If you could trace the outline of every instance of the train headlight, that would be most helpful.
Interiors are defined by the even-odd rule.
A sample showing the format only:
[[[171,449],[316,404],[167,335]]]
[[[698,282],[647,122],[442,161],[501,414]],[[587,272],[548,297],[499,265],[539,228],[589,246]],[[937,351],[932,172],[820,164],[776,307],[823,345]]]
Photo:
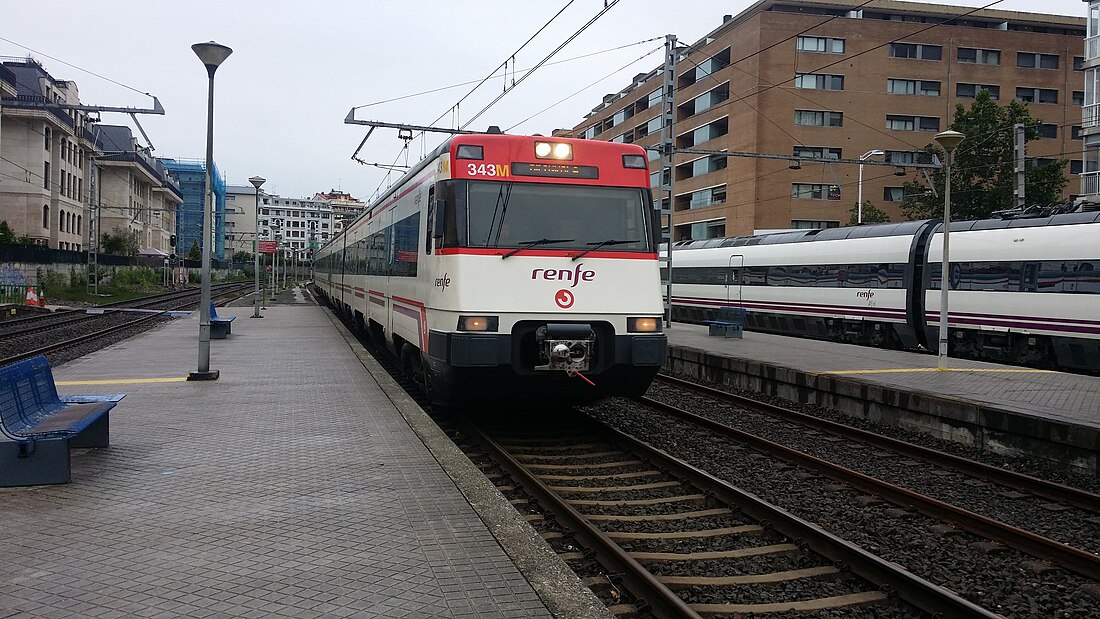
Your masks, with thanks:
[[[496,332],[498,329],[498,317],[494,316],[460,316],[457,327],[459,331],[469,331]]]
[[[567,143],[535,142],[535,154],[537,158],[542,159],[573,160],[573,154],[572,145]]]
[[[661,331],[661,319],[654,317],[629,317],[627,323],[627,330],[631,333],[653,333]]]

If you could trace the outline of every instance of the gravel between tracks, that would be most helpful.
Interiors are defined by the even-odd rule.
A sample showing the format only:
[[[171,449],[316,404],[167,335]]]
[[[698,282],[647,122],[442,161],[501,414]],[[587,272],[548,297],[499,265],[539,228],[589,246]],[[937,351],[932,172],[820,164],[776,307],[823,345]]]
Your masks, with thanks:
[[[595,417],[683,459],[864,547],[869,551],[907,567],[921,577],[950,588],[966,598],[1006,617],[1050,617],[1077,618],[1096,617],[1095,583],[1064,570],[1036,566],[1034,559],[1011,549],[991,545],[976,536],[956,531],[944,531],[939,521],[885,503],[727,441],[626,400],[612,400],[586,409]],[[871,463],[878,458],[864,456]]]

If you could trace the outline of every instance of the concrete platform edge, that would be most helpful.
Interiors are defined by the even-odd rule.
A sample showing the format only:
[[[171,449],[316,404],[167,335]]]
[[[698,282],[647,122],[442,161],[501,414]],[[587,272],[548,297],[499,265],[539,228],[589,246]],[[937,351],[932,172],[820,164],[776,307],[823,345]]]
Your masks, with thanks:
[[[326,307],[321,307],[356,356],[467,500],[505,552],[532,586],[539,597],[555,617],[606,619],[615,617],[594,593],[584,585],[576,575],[498,490],[434,423],[424,410],[397,385],[356,339],[343,323]]]
[[[670,345],[665,371],[798,402],[824,406],[849,415],[898,426],[973,446],[995,453],[1013,456],[1026,456],[1055,463],[1078,471],[1100,474],[1100,433],[1093,428],[1051,419],[1043,419],[1023,413],[933,393],[893,388],[852,377],[813,373],[777,364],[728,356],[694,347]]]

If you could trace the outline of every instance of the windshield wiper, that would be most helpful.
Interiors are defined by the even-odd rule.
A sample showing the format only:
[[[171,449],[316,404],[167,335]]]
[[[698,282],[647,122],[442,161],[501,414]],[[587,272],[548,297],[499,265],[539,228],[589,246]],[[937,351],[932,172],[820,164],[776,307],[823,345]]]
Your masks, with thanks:
[[[593,246],[586,249],[573,257],[571,261],[575,261],[582,257],[588,253],[605,246],[625,244],[639,242],[636,240],[621,240],[610,239],[602,241],[586,244]]]
[[[526,249],[540,245],[560,243],[571,242],[576,239],[552,239],[545,238],[537,240],[521,242],[518,247],[502,255],[502,260],[509,257],[524,249]]]

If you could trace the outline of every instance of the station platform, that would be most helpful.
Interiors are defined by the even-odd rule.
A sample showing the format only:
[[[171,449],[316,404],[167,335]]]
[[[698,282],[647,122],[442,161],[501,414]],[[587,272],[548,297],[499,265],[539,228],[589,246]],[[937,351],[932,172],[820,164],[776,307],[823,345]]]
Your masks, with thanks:
[[[707,326],[678,323],[666,330],[670,348],[667,369],[743,389],[774,395],[793,401],[819,404],[852,415],[911,429],[1003,454],[1024,455],[1097,475],[1100,456],[1100,377],[1063,373],[952,358],[946,371],[937,370],[938,358],[932,355],[745,331],[741,339],[709,336]]]
[[[53,369],[60,393],[127,393],[111,414],[111,447],[73,451],[71,484],[0,489],[0,616],[149,617],[153,616],[582,617],[608,617],[608,612],[505,499],[359,346],[328,310],[293,292],[282,305],[265,309],[263,319],[251,319],[252,307],[218,309],[221,316],[237,315],[229,338],[211,341],[211,368],[221,372],[218,381],[187,382],[184,377],[197,366],[197,314]]]

